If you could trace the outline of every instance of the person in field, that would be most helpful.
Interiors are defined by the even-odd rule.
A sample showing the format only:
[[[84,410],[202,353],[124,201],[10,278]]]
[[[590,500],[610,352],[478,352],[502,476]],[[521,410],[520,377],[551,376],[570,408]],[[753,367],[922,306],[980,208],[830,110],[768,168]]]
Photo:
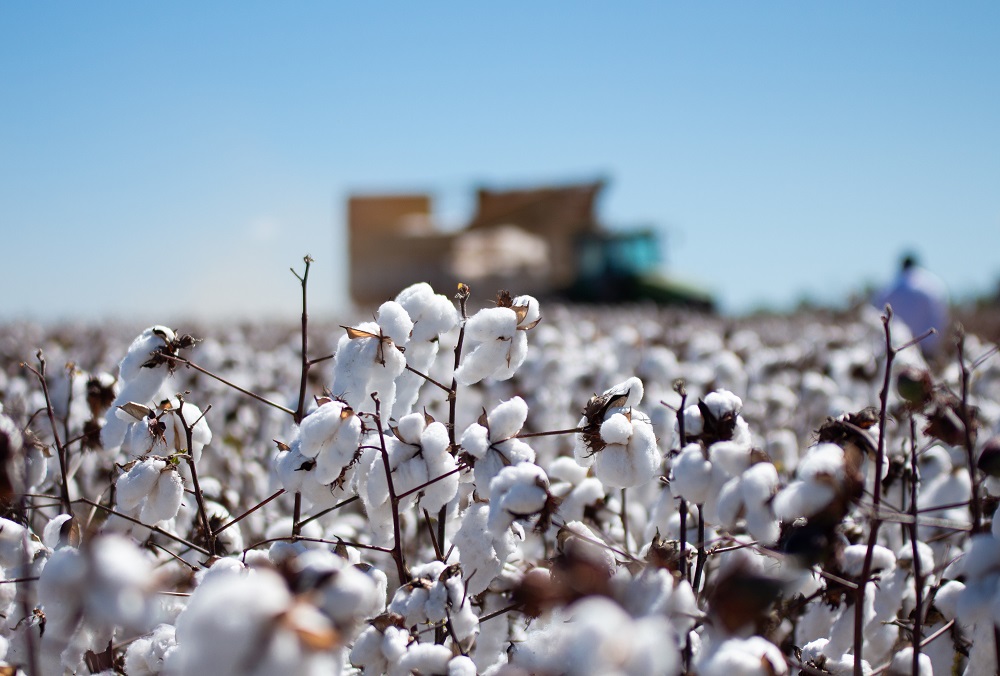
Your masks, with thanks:
[[[915,255],[907,254],[902,258],[900,271],[890,284],[875,295],[872,303],[878,308],[883,308],[887,304],[891,306],[894,316],[905,324],[914,336],[918,336],[932,328],[937,331],[919,343],[925,355],[930,356],[937,354],[941,350],[943,334],[948,330],[949,316],[949,304],[947,291],[943,283],[937,276],[920,266]]]

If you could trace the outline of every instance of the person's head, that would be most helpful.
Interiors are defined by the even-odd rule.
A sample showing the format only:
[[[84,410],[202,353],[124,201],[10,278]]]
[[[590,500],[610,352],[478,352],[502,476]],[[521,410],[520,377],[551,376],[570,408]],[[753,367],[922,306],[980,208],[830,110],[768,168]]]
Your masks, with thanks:
[[[905,270],[909,270],[917,266],[918,262],[917,258],[915,254],[911,252],[907,252],[901,259],[901,269],[905,271]]]

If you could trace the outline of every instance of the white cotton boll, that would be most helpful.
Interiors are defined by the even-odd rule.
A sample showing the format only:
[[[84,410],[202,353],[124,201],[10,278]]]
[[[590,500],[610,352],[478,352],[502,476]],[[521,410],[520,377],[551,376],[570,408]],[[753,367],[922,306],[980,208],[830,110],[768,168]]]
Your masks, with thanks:
[[[776,469],[772,463],[762,462],[752,466],[743,473],[741,481],[741,491],[745,502],[749,505],[757,506],[762,505],[771,499],[779,486],[780,480]]]
[[[312,458],[308,458],[300,452],[301,445],[295,442],[288,451],[279,451],[272,463],[272,470],[286,492],[293,493],[301,491],[304,479],[310,474],[306,467],[314,467],[314,462]]]
[[[811,481],[796,481],[777,493],[772,504],[775,515],[783,521],[792,521],[800,517],[810,517],[820,512],[834,499],[836,492],[834,488],[828,484]]]
[[[617,570],[617,562],[613,553],[606,547],[601,545],[601,538],[582,522],[574,521],[566,524],[563,532],[572,534],[563,541],[562,548],[563,552],[567,553],[591,563],[610,577]]]
[[[154,326],[146,329],[133,341],[119,367],[119,381],[122,387],[111,406],[111,410],[132,401],[144,404],[151,402],[156,396],[169,374],[168,366],[144,367],[156,350],[165,346],[176,337],[174,332],[165,326]],[[101,431],[101,443],[106,448],[116,448],[120,446],[125,436],[127,424],[115,416],[109,416],[104,427]]]
[[[421,444],[429,478],[436,478],[454,471],[458,466],[457,459],[448,451],[450,443],[447,428],[443,423],[435,422],[428,426],[421,436]],[[427,486],[422,491],[421,506],[432,513],[436,513],[457,495],[460,479],[459,473],[456,472]]]
[[[152,579],[152,567],[149,559],[131,539],[112,535],[94,539],[91,550],[93,582],[88,587],[87,605],[90,617],[100,622],[130,626],[144,625],[152,608],[146,597],[148,585]]]
[[[721,525],[728,530],[733,530],[744,509],[744,500],[741,488],[741,480],[738,476],[726,481],[719,493],[717,502],[716,511]]]
[[[425,416],[421,413],[411,413],[400,418],[396,426],[396,432],[399,440],[409,444],[418,444],[422,433],[427,425]]]
[[[604,485],[611,487],[625,488],[643,485],[655,478],[657,471],[662,460],[651,424],[638,413],[634,411],[632,421],[628,422],[631,432],[626,445],[610,444],[598,453],[594,465],[594,472]],[[621,414],[616,414],[612,419],[618,418]]]
[[[464,431],[460,441],[460,444],[464,450],[474,457],[480,459],[484,457],[489,447],[489,432],[484,426],[474,423]]]
[[[142,367],[150,358],[152,353],[175,339],[175,333],[166,326],[157,325],[147,328],[137,337],[133,341],[129,347],[126,355],[120,364],[120,380],[127,382],[136,380],[143,371],[151,371],[155,369]]]
[[[130,676],[159,676],[164,670],[166,656],[176,645],[175,628],[169,624],[159,624],[151,634],[140,638],[129,645],[125,654],[125,671]]]
[[[390,676],[408,676],[413,673],[428,674],[443,674],[448,673],[448,664],[453,654],[450,648],[429,643],[414,643],[390,670]]]
[[[815,477],[821,475],[828,475],[842,482],[844,478],[844,449],[838,445],[831,443],[821,443],[810,448],[806,456],[801,460],[796,473],[798,477],[803,479]]]
[[[0,566],[10,573],[15,569],[20,570],[24,566],[25,560],[34,561],[35,557],[44,547],[30,531],[25,538],[26,530],[24,526],[5,518],[0,518]],[[27,557],[25,553],[25,546],[27,540]]]
[[[501,403],[488,413],[489,435],[492,440],[497,441],[509,439],[520,431],[527,417],[528,407],[525,401],[520,397],[516,396]]]
[[[862,571],[868,548],[867,545],[858,544],[845,547],[842,553],[841,566],[843,571],[854,577],[859,577]],[[894,568],[896,563],[895,556],[891,550],[881,545],[875,545],[872,550],[871,571],[888,571]]]
[[[755,507],[750,507],[746,516],[746,524],[748,533],[760,544],[766,546],[774,545],[780,537],[780,524],[765,504]]]
[[[65,524],[74,517],[69,514],[60,514],[50,520],[45,526],[43,531],[42,542],[48,549],[53,550],[59,548],[62,537],[62,530]]]
[[[550,479],[562,481],[575,485],[579,484],[587,478],[588,472],[586,468],[581,466],[571,458],[567,456],[561,456],[554,459],[549,465],[547,469],[547,473]]]
[[[473,350],[464,356],[459,368],[455,373],[456,380],[463,385],[471,385],[480,381],[501,369],[509,369],[511,346],[517,332],[517,316],[512,309],[501,307],[482,309],[467,321],[465,334],[467,339],[476,344]]]
[[[913,664],[913,647],[907,646],[895,653],[887,673],[890,676],[911,676]],[[933,671],[930,657],[926,654],[921,653],[919,657],[918,667],[917,676],[933,676]]]
[[[260,570],[249,576],[222,576],[209,579],[194,591],[187,607],[177,619],[176,628],[177,649],[170,662],[176,673],[195,675],[235,676],[246,673],[246,655],[260,655],[267,648],[274,620],[290,606],[292,599],[282,579],[275,573],[268,570]]]
[[[447,676],[476,676],[477,670],[475,662],[467,656],[459,655],[451,659],[448,664]]]
[[[490,375],[494,380],[502,381],[510,379],[522,365],[527,357],[528,349],[527,333],[523,331],[517,331],[507,345],[506,353],[498,368]]]
[[[711,445],[709,449],[709,457],[713,465],[719,466],[731,476],[738,476],[750,466],[750,447],[744,444],[732,441],[720,441]]]
[[[178,472],[173,469],[161,471],[153,488],[146,498],[140,513],[140,520],[147,524],[154,524],[174,518],[179,512],[184,492],[183,482]]]
[[[444,295],[435,293],[429,284],[422,282],[408,287],[399,293],[395,300],[402,306],[413,321],[411,341],[416,342],[431,340],[455,327],[460,319],[453,302]]]
[[[723,641],[712,650],[703,661],[699,661],[698,673],[704,676],[778,676],[788,673],[788,668],[781,650],[772,643],[759,636],[753,636],[746,638],[733,638]]]
[[[116,482],[116,501],[122,511],[129,513],[134,512],[152,491],[166,465],[166,461],[156,458],[150,458],[137,463],[124,474],[120,475]]]
[[[302,421],[299,431],[300,451],[305,457],[316,458],[322,453],[330,453],[332,462],[339,462],[341,466],[346,465],[351,459],[356,448],[361,429],[360,421],[344,403],[337,401],[330,401],[317,408]]]
[[[742,411],[743,405],[742,399],[734,393],[724,389],[720,389],[712,392],[705,396],[703,400],[706,406],[716,418],[720,418],[726,415],[737,415]]]
[[[500,573],[507,558],[501,558],[495,548],[493,538],[487,530],[490,505],[486,503],[472,503],[463,515],[462,523],[452,540],[459,553],[459,560],[464,571],[468,571],[467,587],[470,595],[477,595],[486,590],[490,584]]]
[[[531,463],[520,463],[503,468],[490,483],[491,502],[487,526],[490,532],[496,536],[501,535],[516,518],[525,518],[540,511],[546,505],[548,481],[543,469]]]
[[[701,448],[695,444],[688,444],[673,461],[670,487],[673,494],[696,504],[702,504],[708,500],[712,476],[712,464],[704,458]]]
[[[394,301],[387,301],[380,306],[377,313],[377,322],[384,335],[391,339],[396,346],[405,346],[408,341],[414,325],[406,310],[398,303]]]
[[[627,444],[632,434],[632,423],[624,414],[617,413],[604,421],[601,426],[600,433],[603,440],[608,444]]]

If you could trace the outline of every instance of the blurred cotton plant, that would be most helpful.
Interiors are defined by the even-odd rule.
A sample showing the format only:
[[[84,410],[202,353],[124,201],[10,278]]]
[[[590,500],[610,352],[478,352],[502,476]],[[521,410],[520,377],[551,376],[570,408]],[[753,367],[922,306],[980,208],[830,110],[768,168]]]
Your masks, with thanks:
[[[127,346],[50,373],[42,356],[18,373],[0,370],[0,659],[29,673],[180,674],[662,674],[907,673],[995,671],[997,490],[996,436],[1000,433],[1000,370],[988,366],[990,349],[967,336],[955,364],[938,371],[893,342],[889,322],[870,316],[823,325],[771,319],[738,328],[698,315],[659,315],[643,310],[546,306],[529,296],[500,292],[486,309],[468,312],[476,298],[464,283],[452,299],[423,284],[413,285],[380,306],[369,321],[310,331],[306,293],[311,257],[300,274],[302,319],[300,332],[267,334],[268,347],[245,348],[258,327],[231,328],[201,341],[163,326],[148,327]],[[119,360],[117,379],[100,370]]]

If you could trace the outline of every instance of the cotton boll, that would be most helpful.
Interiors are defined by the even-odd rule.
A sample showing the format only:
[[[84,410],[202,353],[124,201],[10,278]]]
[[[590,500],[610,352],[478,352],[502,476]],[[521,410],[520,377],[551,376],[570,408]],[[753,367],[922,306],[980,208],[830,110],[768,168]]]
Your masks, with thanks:
[[[128,645],[125,655],[125,671],[130,676],[157,676],[163,672],[165,666],[164,662],[167,655],[176,645],[175,628],[168,624],[159,624],[150,635],[142,637]]]
[[[521,429],[526,419],[528,411],[528,406],[522,398],[516,396],[495,407],[487,416],[491,440],[506,440],[517,434]]]
[[[450,442],[447,429],[443,423],[435,422],[428,426],[421,436],[422,456],[427,468],[427,475],[431,478],[445,476],[457,469],[457,460],[449,451]],[[459,474],[456,472],[427,486],[422,490],[421,505],[431,513],[436,513],[457,495],[459,484]]]
[[[681,497],[695,504],[702,504],[708,500],[712,476],[712,464],[706,460],[700,447],[695,444],[690,444],[684,448],[672,462],[672,478],[670,486],[671,490],[675,496]]]
[[[414,324],[402,305],[394,301],[387,301],[380,306],[377,313],[377,322],[384,335],[391,339],[398,346],[405,346],[409,340]]]
[[[747,638],[733,638],[723,641],[699,662],[698,673],[704,676],[778,676],[788,673],[788,668],[781,650],[772,643],[758,636],[754,636]]]
[[[432,340],[455,327],[459,318],[458,313],[452,301],[442,294],[435,294],[432,288],[429,284],[422,282],[406,288],[397,295],[396,300],[404,309],[413,322],[411,341],[416,342]]]
[[[632,433],[632,426],[631,422],[625,415],[618,413],[607,419],[601,426],[601,436],[604,441],[609,444],[627,444]]]
[[[560,535],[561,551],[573,560],[583,560],[589,562],[598,570],[606,574],[609,579],[617,569],[617,562],[614,555],[610,549],[600,544],[601,538],[588,527],[579,521],[574,521],[566,524]]]
[[[566,456],[561,456],[556,458],[548,465],[547,472],[550,479],[568,482],[571,484],[579,484],[586,479],[588,473],[586,468],[582,467],[571,458]]]
[[[543,470],[535,464],[525,462],[503,468],[491,482],[490,487],[491,501],[487,527],[494,536],[498,536],[508,529],[515,519],[528,517],[541,511],[545,506],[548,496],[548,480]]]
[[[500,371],[509,372],[508,379],[520,364],[512,355],[512,346],[518,333],[517,328],[517,315],[513,310],[503,307],[481,309],[466,322],[466,338],[476,344],[472,351],[467,353],[455,373],[456,380],[463,385],[472,385]],[[521,335],[518,343],[523,342],[526,349],[526,337]],[[516,355],[522,363],[525,355]]]
[[[908,646],[901,649],[894,654],[887,674],[890,676],[911,676],[913,673],[912,669],[913,665],[913,648]],[[924,653],[919,656],[918,668],[917,672],[918,676],[933,676],[932,666],[930,657]]]
[[[423,643],[413,643],[409,648],[391,668],[389,676],[408,676],[414,673],[439,674],[449,673],[448,664],[452,657],[452,650],[442,645]]]
[[[46,525],[43,531],[42,542],[49,550],[55,550],[65,545],[63,535],[64,529],[69,529],[73,524],[68,524],[74,517],[69,514],[60,514],[50,520]],[[79,529],[78,524],[75,528]]]
[[[621,488],[637,486],[647,483],[654,478],[662,460],[649,419],[634,411],[631,422],[621,414],[614,415],[602,426],[601,433],[604,437],[605,427],[614,426],[610,431],[613,435],[619,435],[623,431],[622,427],[627,426],[627,435],[622,443],[614,443],[605,438],[608,443],[603,450],[598,453],[594,465],[595,475],[607,486]],[[624,420],[624,426],[619,423]]]
[[[174,518],[179,513],[184,492],[183,482],[178,472],[172,468],[160,472],[156,482],[142,506],[139,519],[147,524],[154,524]]]
[[[0,518],[0,565],[10,573],[14,571],[22,571],[26,560],[32,563],[36,556],[44,547],[30,531],[20,524],[5,518]],[[18,574],[14,577],[22,576]]]
[[[448,662],[448,667],[447,676],[476,676],[477,670],[475,662],[468,657],[463,655],[457,655]]]
[[[492,581],[500,574],[508,554],[513,551],[512,535],[509,530],[496,537],[487,530],[490,507],[488,503],[471,503],[462,518],[462,523],[452,540],[458,551],[463,571],[468,571],[470,577],[466,580],[469,594],[478,595],[487,589]]]
[[[121,510],[127,513],[131,513],[139,509],[141,504],[153,490],[161,473],[166,467],[166,463],[163,459],[150,458],[134,464],[126,473],[119,476],[116,482],[116,501]]]

